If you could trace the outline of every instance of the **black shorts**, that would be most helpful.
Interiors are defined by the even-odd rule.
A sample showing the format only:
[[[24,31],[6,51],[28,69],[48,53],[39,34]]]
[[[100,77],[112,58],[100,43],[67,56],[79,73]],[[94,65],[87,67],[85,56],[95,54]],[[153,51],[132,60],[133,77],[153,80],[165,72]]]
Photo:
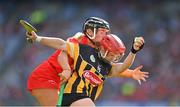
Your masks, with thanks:
[[[69,93],[64,93],[63,95],[62,106],[70,106],[73,102],[78,100],[81,99],[86,98],[90,98],[90,97],[84,94],[79,93],[75,93],[67,94]]]

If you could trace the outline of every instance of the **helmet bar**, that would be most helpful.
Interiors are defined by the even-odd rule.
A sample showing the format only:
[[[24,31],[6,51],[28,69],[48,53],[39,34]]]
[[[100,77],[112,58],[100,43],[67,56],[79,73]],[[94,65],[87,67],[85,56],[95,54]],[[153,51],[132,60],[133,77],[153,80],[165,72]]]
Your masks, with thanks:
[[[105,51],[104,56],[101,52],[101,57],[104,58],[107,56],[108,52],[108,50],[106,50],[106,53]]]

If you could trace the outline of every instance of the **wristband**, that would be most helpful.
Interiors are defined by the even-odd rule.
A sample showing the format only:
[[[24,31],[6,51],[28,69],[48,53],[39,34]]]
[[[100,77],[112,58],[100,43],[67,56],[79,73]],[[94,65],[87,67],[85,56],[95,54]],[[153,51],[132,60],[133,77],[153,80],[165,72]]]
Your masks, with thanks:
[[[40,42],[42,39],[42,37],[38,36],[37,36],[35,40],[36,42]]]
[[[135,50],[133,47],[132,45],[131,51],[134,55],[135,54],[139,51],[144,47],[144,42],[143,45],[138,49],[140,50]]]
[[[135,54],[139,51],[137,50],[135,50],[132,45],[131,51],[134,55]]]

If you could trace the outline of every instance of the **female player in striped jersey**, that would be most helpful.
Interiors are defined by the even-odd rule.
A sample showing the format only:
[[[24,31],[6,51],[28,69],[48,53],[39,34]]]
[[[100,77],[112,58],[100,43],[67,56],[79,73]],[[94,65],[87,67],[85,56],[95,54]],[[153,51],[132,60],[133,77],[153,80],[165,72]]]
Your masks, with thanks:
[[[83,44],[85,45],[78,45],[80,46],[73,45],[69,45],[69,51],[65,49],[69,54],[70,56],[74,58],[74,64],[73,70],[75,70],[71,76],[66,86],[65,91],[63,103],[63,105],[78,105],[79,103],[82,105],[94,105],[93,101],[96,99],[101,91],[103,84],[101,83],[105,80],[106,76],[123,76],[130,77],[136,79],[140,79],[145,80],[146,74],[147,73],[141,72],[140,71],[140,67],[134,70],[137,73],[129,72],[126,68],[128,67],[114,67],[118,65],[113,63],[110,64],[111,60],[114,61],[118,61],[119,57],[122,56],[123,52],[123,48],[115,51],[118,51],[122,53],[120,54],[110,52],[113,50],[115,52],[114,48],[108,47],[107,48],[108,45],[103,43],[108,43],[108,41],[109,37],[104,38],[109,29],[109,26],[103,20],[96,18],[90,18],[85,22],[84,27],[83,26],[85,35],[82,35],[75,39],[73,38],[69,40],[72,42],[78,42]],[[58,39],[58,43],[55,38],[51,39],[47,41],[46,40],[50,38],[43,38],[41,41],[41,37],[36,38],[35,36],[34,40],[35,39],[43,44],[45,39],[45,43],[50,44],[54,46],[55,43],[55,48],[58,49],[63,49],[60,47],[64,41],[63,42]],[[43,104],[41,102],[45,102],[43,95],[43,91],[37,87],[32,89],[32,92],[34,96],[38,99],[41,104]],[[99,44],[98,40],[99,41],[103,40],[102,39],[107,42],[101,42],[100,44],[105,46],[103,47],[99,47],[101,50],[106,49],[106,50],[111,49],[111,51],[102,51],[100,55],[95,51]],[[138,42],[136,41],[135,43],[136,47],[140,48],[143,44],[144,42],[142,38],[139,38]],[[131,60],[133,60],[135,55],[134,53],[140,50],[140,49],[135,50],[134,47],[132,50],[133,54],[130,55],[132,55]],[[81,54],[79,53],[75,53],[78,51],[73,51],[69,52],[74,48],[71,47],[76,47],[73,49],[79,49],[81,50]],[[98,55],[102,56],[104,56],[100,58],[106,58],[106,61],[99,59]],[[86,61],[82,60],[82,55],[84,59],[85,58],[89,57],[89,62],[87,58]],[[36,35],[36,34],[34,32],[30,35]],[[115,41],[113,36],[109,36]],[[89,45],[92,47],[87,47],[85,46]],[[126,70],[125,72],[121,72],[120,71],[124,71],[122,70]],[[111,72],[109,74],[109,72],[111,68]],[[104,73],[102,71],[108,71]],[[119,71],[119,72],[112,72],[114,71]],[[77,88],[71,88],[75,86]],[[104,36],[100,36],[100,35],[104,35]],[[33,39],[33,37],[29,37],[31,38]],[[67,73],[65,71],[65,73],[63,75]],[[32,83],[32,79],[31,82],[29,83]],[[33,78],[32,75],[31,78]],[[70,44],[72,43],[67,43]],[[91,50],[90,52],[88,51]],[[86,67],[84,68],[81,67]],[[78,76],[77,74],[78,71]]]

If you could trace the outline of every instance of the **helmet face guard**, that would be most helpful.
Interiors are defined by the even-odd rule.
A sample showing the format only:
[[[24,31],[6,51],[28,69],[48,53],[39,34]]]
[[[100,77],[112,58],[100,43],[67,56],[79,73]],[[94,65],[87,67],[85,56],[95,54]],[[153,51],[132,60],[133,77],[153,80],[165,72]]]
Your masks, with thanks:
[[[83,25],[83,32],[89,37],[87,38],[94,39],[95,38],[96,32],[98,28],[104,28],[110,30],[109,23],[106,21],[100,18],[96,17],[91,17],[87,19]],[[89,28],[93,30],[94,34],[93,37],[92,37],[86,33],[86,29],[90,29]]]
[[[106,59],[107,61],[107,56],[111,54],[111,58],[112,56],[113,54],[113,58],[108,62],[119,62],[123,55],[124,55],[125,49],[126,49],[124,44],[123,43],[120,38],[119,39],[116,35],[112,34],[108,34],[110,35],[106,35],[101,41],[100,44],[100,48],[99,55],[102,59]]]

